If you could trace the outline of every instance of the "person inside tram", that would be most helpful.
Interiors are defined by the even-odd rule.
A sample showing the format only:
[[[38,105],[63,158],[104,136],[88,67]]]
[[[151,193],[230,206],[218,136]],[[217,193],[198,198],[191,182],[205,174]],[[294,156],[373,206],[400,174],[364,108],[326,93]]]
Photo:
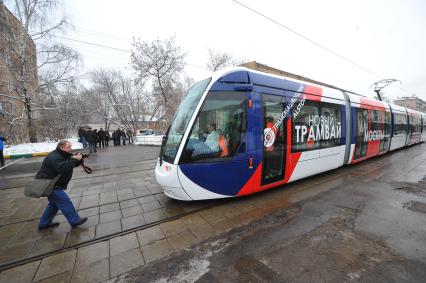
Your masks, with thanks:
[[[207,132],[208,132],[205,143],[210,148],[212,152],[218,152],[219,150],[219,134],[217,130],[216,129],[216,124],[212,123],[211,123],[207,125]]]

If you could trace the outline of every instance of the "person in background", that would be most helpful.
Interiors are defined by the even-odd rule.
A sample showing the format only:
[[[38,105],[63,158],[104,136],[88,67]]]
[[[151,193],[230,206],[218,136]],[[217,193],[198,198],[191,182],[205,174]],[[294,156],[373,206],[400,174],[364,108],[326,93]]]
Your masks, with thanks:
[[[60,175],[58,181],[54,184],[54,189],[48,199],[49,202],[40,220],[38,227],[39,230],[43,230],[52,227],[58,226],[60,222],[53,222],[53,220],[59,210],[61,211],[71,226],[74,227],[78,226],[86,222],[89,218],[85,217],[81,218],[78,214],[73,204],[65,191],[70,180],[71,180],[73,173],[73,169],[81,164],[83,158],[81,152],[74,156],[73,157],[71,141],[61,140],[54,151],[50,152],[43,161],[40,169],[36,176],[37,179],[53,179],[59,175]]]
[[[104,144],[107,148],[109,144],[109,142],[110,136],[109,131],[108,129],[105,130],[104,139]]]
[[[121,133],[121,137],[123,145],[124,147],[126,144],[126,134],[125,130],[122,130]]]
[[[0,167],[4,167],[5,166],[5,162],[3,153],[4,147],[4,143],[6,140],[2,134],[0,132],[0,159],[1,165]]]
[[[88,128],[87,132],[86,130],[86,136],[88,144],[89,142],[90,153],[92,153],[92,151],[97,152],[96,147],[96,133],[92,131],[92,128]]]
[[[105,132],[101,127],[100,130],[98,132],[98,140],[99,148],[104,147],[105,147],[105,140],[104,142],[105,137],[104,139]]]
[[[115,129],[112,134],[112,137],[114,146],[118,145],[117,144],[117,132]]]
[[[94,144],[95,142],[95,148],[97,148],[97,146],[99,138],[97,129],[93,129],[93,133],[95,140]]]
[[[131,144],[134,142],[133,139],[133,132],[131,130],[127,130],[128,143]]]

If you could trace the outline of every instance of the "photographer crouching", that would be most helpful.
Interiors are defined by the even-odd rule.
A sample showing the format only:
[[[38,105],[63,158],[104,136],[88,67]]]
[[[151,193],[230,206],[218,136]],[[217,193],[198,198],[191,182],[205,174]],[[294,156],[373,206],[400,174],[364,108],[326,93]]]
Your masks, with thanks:
[[[83,160],[87,155],[84,156],[80,153],[73,155],[71,142],[65,140],[61,140],[54,151],[50,152],[43,161],[40,169],[36,176],[37,179],[51,179],[58,178],[55,184],[52,192],[48,197],[49,202],[40,220],[38,228],[40,230],[46,229],[52,227],[58,226],[60,222],[52,222],[59,209],[62,212],[71,226],[75,227],[84,223],[89,219],[86,217],[80,217],[65,190],[72,177],[74,167],[81,165],[84,167]]]

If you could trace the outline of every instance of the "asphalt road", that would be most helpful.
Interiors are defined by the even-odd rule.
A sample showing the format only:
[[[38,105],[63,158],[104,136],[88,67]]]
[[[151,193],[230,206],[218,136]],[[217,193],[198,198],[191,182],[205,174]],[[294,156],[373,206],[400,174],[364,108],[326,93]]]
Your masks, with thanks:
[[[426,274],[426,174],[426,144],[421,144],[355,165],[335,170],[329,173],[310,178],[292,185],[260,194],[259,199],[266,194],[279,194],[281,190],[301,190],[299,200],[284,203],[279,211],[259,221],[237,228],[177,254],[134,270],[116,281],[133,282],[394,282],[425,282]],[[304,189],[306,183],[319,183],[311,189]],[[315,196],[314,191],[321,192]]]

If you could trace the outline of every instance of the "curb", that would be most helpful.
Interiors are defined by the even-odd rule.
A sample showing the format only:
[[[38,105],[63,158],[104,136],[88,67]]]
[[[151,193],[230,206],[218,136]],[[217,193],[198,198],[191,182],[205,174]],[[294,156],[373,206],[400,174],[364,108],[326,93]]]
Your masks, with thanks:
[[[13,159],[26,158],[31,157],[46,156],[50,153],[48,152],[37,152],[39,153],[26,154],[10,155],[4,155],[4,158],[7,159]]]

